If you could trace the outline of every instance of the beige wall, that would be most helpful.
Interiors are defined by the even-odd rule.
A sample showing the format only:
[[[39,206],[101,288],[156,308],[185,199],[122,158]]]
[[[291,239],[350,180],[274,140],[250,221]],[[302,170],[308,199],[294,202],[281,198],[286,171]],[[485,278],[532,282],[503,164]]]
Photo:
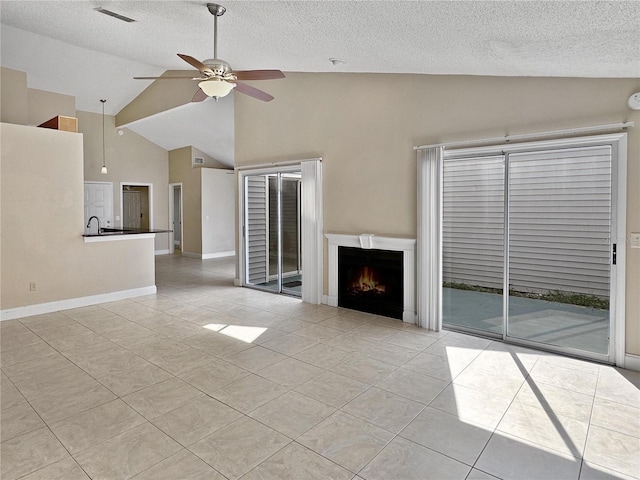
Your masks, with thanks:
[[[153,183],[153,228],[158,229],[168,229],[168,170],[169,156],[168,152],[132,131],[124,128],[123,135],[118,135],[114,122],[114,116],[105,115],[105,138],[106,162],[108,173],[104,175],[100,173],[102,162],[102,114],[78,111],[78,130],[84,137],[84,181],[92,181],[113,182],[114,218],[120,215],[121,202],[120,183]],[[168,251],[169,233],[156,234],[155,247],[156,251]],[[122,219],[115,221],[115,225],[121,226]]]
[[[198,157],[203,159],[203,165],[196,165],[194,160],[193,166],[204,167],[219,169],[225,169],[229,170],[230,167],[226,165],[221,163],[217,160],[203,152],[192,146],[192,158],[194,159]]]
[[[202,251],[203,255],[235,251],[235,206],[236,200],[235,191],[235,176],[233,170],[228,170],[208,168],[201,168],[202,194]]]
[[[108,175],[99,174],[102,163],[102,115],[75,110],[75,99],[71,96],[27,88],[27,75],[23,72],[2,68],[0,74],[2,99],[1,104],[2,122],[26,125],[38,125],[58,115],[78,117],[78,132],[84,135],[84,181],[113,181],[114,217],[120,215],[120,182],[153,183],[153,226],[157,229],[168,229],[168,152],[137,134],[127,129],[122,136],[117,134],[114,116],[105,115],[105,138]],[[169,251],[168,234],[156,234],[155,251]],[[120,221],[115,221],[115,225],[121,225]]]
[[[31,305],[152,286],[156,283],[152,239],[85,244],[82,237],[84,212],[82,146],[82,135],[48,129],[2,123],[0,127],[2,140],[0,160],[1,178],[1,289],[0,305],[3,310]],[[29,292],[30,282],[36,282],[37,291]]]
[[[192,168],[192,148],[191,146],[169,151],[169,183],[182,183],[183,209],[183,227],[182,252],[185,254],[193,254],[199,256],[202,254],[202,209],[201,172],[201,168]]]
[[[0,72],[0,122],[37,126],[58,115],[76,117],[75,100],[73,96],[27,88],[27,73],[1,67]]]
[[[0,70],[0,122],[27,125],[29,117],[28,104],[27,78],[26,73],[2,67]]]
[[[197,156],[203,157],[207,163],[218,164],[215,160],[193,147],[189,146],[169,151],[169,183],[182,183],[183,209],[183,225],[182,254],[200,257],[218,253],[233,251],[235,247],[234,235],[235,225],[234,209],[235,203],[234,175],[232,170],[192,166],[193,158]]]
[[[197,82],[178,79],[180,80],[153,81],[148,87],[126,106],[116,115],[116,125],[121,126],[156,114],[189,103],[197,89]],[[191,71],[167,71],[162,75],[179,75],[186,74],[187,78],[193,77],[193,70]],[[145,80],[137,80],[141,83]]]
[[[28,89],[28,125],[37,126],[57,116],[61,116],[76,117],[75,97],[67,95],[54,93],[35,89]]]
[[[324,232],[365,233],[411,237],[416,237],[416,155],[412,148],[417,145],[630,121],[638,125],[629,131],[627,217],[627,232],[640,232],[640,183],[640,112],[631,111],[626,104],[629,95],[640,90],[638,79],[585,79],[359,74],[312,74],[288,73],[286,79],[260,83],[276,99],[268,105],[242,95],[235,96],[235,157],[237,166],[321,156],[323,160]],[[627,270],[626,333],[628,353],[640,354],[640,284],[640,249],[627,249]]]

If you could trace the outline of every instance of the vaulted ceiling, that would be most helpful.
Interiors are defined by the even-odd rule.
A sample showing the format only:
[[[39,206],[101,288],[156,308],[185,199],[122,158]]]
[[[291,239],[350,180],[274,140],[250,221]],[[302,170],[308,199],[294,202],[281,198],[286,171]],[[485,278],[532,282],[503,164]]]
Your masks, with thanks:
[[[530,76],[601,77],[640,77],[640,1],[390,1],[221,1],[228,11],[218,20],[218,54],[236,70],[274,68],[292,72],[354,72]],[[206,1],[56,1],[0,1],[2,66],[27,72],[29,87],[76,96],[77,110],[101,112],[100,98],[108,98],[107,113],[116,114],[147,87],[150,81],[133,80],[133,76],[155,76],[169,69],[189,69],[175,54],[181,52],[202,60],[213,57],[213,17],[206,7]],[[190,105],[130,126],[165,148],[188,143],[229,164],[233,162],[233,139],[206,143],[203,138],[211,130],[234,132],[223,106],[207,100],[206,105]],[[99,6],[137,21],[128,23],[95,11]],[[268,81],[259,86],[268,91]],[[330,58],[340,60],[334,66]]]

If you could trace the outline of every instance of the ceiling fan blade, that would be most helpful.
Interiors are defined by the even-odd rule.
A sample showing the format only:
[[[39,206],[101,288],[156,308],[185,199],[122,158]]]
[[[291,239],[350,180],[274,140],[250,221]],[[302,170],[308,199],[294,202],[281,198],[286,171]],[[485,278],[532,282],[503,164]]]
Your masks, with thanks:
[[[162,76],[160,77],[132,77],[135,79],[145,79],[143,80],[156,79],[179,79],[198,80],[202,80],[204,79],[185,76]]]
[[[247,71],[234,71],[234,73],[239,80],[261,80],[278,79],[285,78],[284,73],[279,70],[249,70]]]
[[[182,54],[176,54],[183,60],[199,70],[199,71],[208,76],[213,75],[213,70],[203,63],[196,59],[188,55]]]
[[[243,83],[237,82],[236,85],[235,90],[252,97],[262,101],[268,102],[274,99],[274,97],[267,93],[252,86]]]
[[[201,102],[207,99],[208,97],[204,92],[202,89],[198,88],[191,101],[192,102]]]

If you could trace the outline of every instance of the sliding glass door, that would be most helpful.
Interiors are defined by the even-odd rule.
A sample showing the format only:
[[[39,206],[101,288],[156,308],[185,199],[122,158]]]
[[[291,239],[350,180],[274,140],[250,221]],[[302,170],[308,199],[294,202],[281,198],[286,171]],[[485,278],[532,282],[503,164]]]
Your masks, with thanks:
[[[503,313],[504,257],[505,253],[504,244],[505,229],[504,224],[504,155],[445,160],[443,167],[442,205],[443,211],[442,234],[442,273],[443,277],[442,306],[443,323],[485,333],[502,335],[504,322]]]
[[[301,223],[300,219],[301,175],[298,171],[253,175],[247,175],[244,182],[245,228],[245,285],[276,292],[300,296],[302,284],[301,255]]]
[[[300,296],[302,284],[301,247],[301,177],[300,172],[281,175],[281,249],[282,292],[290,294]]]
[[[444,326],[593,358],[608,359],[611,340],[610,314],[611,265],[615,260],[614,246],[611,241],[614,229],[612,176],[613,158],[611,145],[602,145],[516,151],[496,154],[452,154],[444,158],[442,172],[442,317]]]
[[[612,259],[611,232],[612,225],[611,146],[602,146],[509,154],[508,159],[509,230],[508,235],[508,279],[509,287],[507,337],[558,347],[571,351],[585,351],[607,356],[609,349],[610,323],[609,315],[611,263]]]

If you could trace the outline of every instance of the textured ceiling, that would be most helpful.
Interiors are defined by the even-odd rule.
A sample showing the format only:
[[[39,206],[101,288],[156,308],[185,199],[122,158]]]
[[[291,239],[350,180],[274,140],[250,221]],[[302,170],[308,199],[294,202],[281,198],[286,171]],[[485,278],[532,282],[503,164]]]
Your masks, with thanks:
[[[267,68],[305,72],[383,72],[517,76],[640,77],[640,1],[390,1],[228,1],[221,1],[228,11],[218,21],[218,55],[237,70]],[[133,75],[156,75],[167,69],[188,69],[175,53],[186,53],[202,60],[213,57],[213,18],[203,1],[54,1],[0,1],[2,66],[28,72],[29,87],[75,95],[77,110],[100,112],[100,98],[108,98],[107,112],[114,115],[146,87],[149,82],[132,80]],[[94,11],[99,6],[135,19],[135,23],[126,23]],[[170,124],[172,115],[166,114],[159,126]],[[334,66],[328,58],[338,58],[344,62]],[[194,122],[207,121],[194,113]],[[219,155],[194,145],[214,157]]]

